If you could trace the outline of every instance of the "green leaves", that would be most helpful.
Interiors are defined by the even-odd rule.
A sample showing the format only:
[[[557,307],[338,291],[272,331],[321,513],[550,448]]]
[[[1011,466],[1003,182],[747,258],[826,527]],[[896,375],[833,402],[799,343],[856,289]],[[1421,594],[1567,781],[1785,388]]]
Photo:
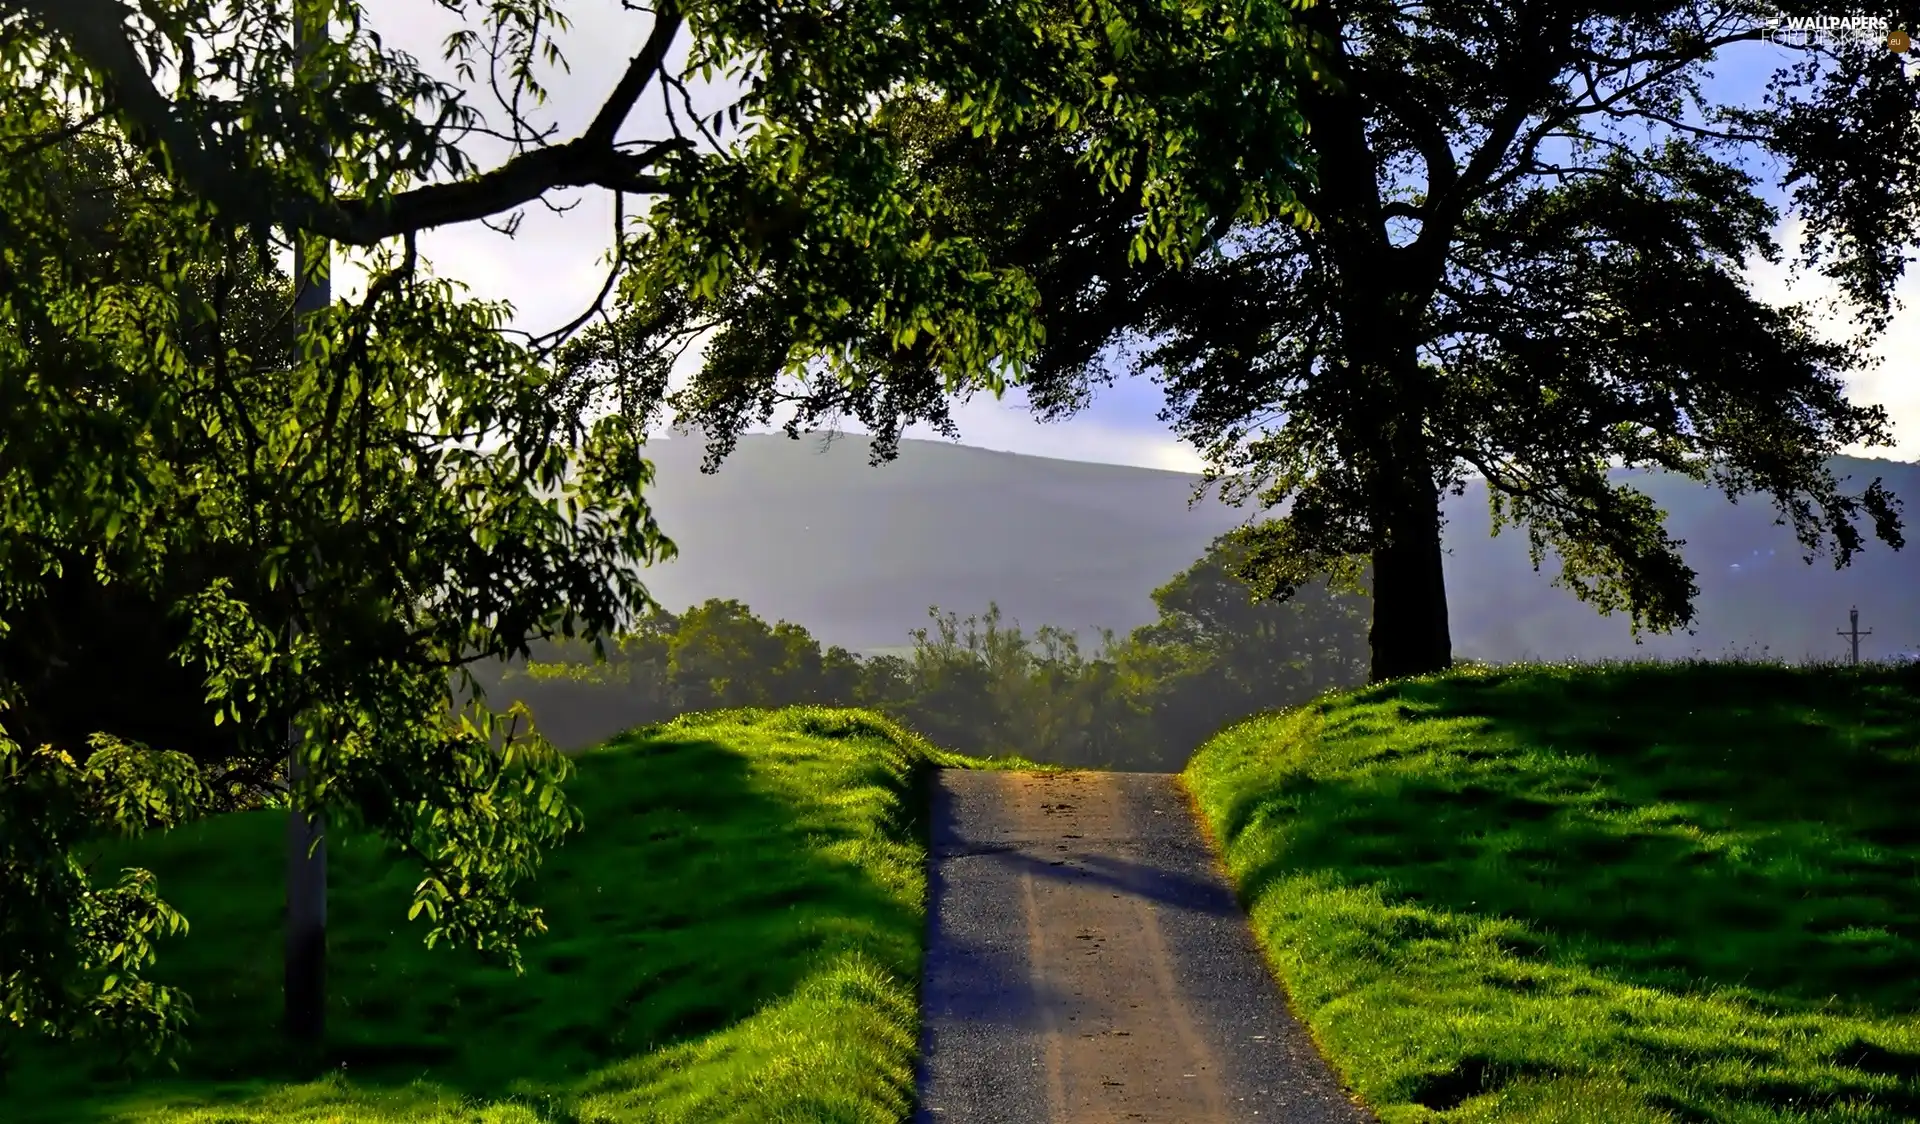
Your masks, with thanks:
[[[217,808],[275,802],[289,747],[310,766],[290,800],[412,851],[438,881],[426,936],[517,958],[517,943],[544,927],[523,896],[542,854],[579,824],[562,788],[569,768],[519,712],[505,728],[478,702],[456,710],[448,672],[561,631],[605,632],[648,604],[636,564],[671,551],[646,506],[642,427],[500,332],[500,309],[461,299],[403,247],[377,257],[370,295],[296,325],[289,316],[290,287],[240,235],[170,187],[125,139],[96,125],[0,165],[0,445],[9,455],[0,483],[0,688],[14,703],[0,718],[15,740],[53,747],[33,754],[10,747],[0,783],[0,922],[9,950],[0,977],[11,1025],[29,1034],[122,1036],[150,1054],[185,1025],[184,999],[141,979],[157,938],[183,929],[146,878],[96,886],[76,857],[102,836],[166,828]],[[50,139],[69,124],[27,91],[16,124]],[[149,693],[149,678],[184,689]]]
[[[167,750],[157,750],[98,732],[89,739],[92,750],[81,773],[96,803],[95,821],[109,823],[122,834],[130,836],[177,825],[198,813],[209,801],[210,794],[198,764],[188,754]]]
[[[1020,264],[1003,256],[1006,229],[979,226],[971,201],[926,166],[927,124],[982,151],[1020,152],[1038,145],[1063,145],[1136,220],[1133,259],[1183,261],[1200,245],[1216,210],[1306,218],[1297,201],[1303,128],[1290,71],[1306,46],[1286,4],[1173,2],[976,4],[946,0],[864,0],[853,5],[786,5],[777,12],[708,2],[687,9],[697,60],[756,74],[742,103],[748,128],[721,159],[686,157],[669,175],[674,186],[637,225],[620,303],[634,350],[672,350],[709,322],[721,326],[702,373],[660,409],[708,431],[716,463],[741,427],[788,402],[805,423],[844,410],[886,435],[915,420],[944,421],[946,397],[1018,383],[1043,343],[1040,294]]]
[[[1738,493],[1765,492],[1808,549],[1846,562],[1872,533],[1896,548],[1902,540],[1895,506],[1878,486],[1844,488],[1827,467],[1833,454],[1890,439],[1884,411],[1850,402],[1845,393],[1913,245],[1920,194],[1912,147],[1870,141],[1904,130],[1920,101],[1897,56],[1876,45],[1790,61],[1762,104],[1715,105],[1702,79],[1715,58],[1755,49],[1763,31],[1738,19],[1703,36],[1696,5],[1648,5],[1629,15],[1589,5],[1425,4],[1414,21],[1398,6],[1361,2],[1306,6],[1294,22],[1258,10],[1212,9],[1215,72],[1113,113],[1117,128],[1164,131],[1131,165],[1038,133],[1011,151],[959,144],[929,127],[912,138],[970,231],[1000,230],[995,243],[1036,282],[1047,333],[1029,368],[1028,398],[1053,417],[1077,409],[1114,376],[1115,351],[1168,390],[1168,420],[1204,454],[1233,497],[1284,513],[1246,538],[1252,584],[1282,594],[1316,573],[1350,576],[1358,565],[1417,539],[1420,562],[1376,568],[1388,608],[1375,635],[1404,649],[1379,667],[1429,672],[1447,660],[1438,497],[1476,473],[1562,564],[1560,580],[1598,606],[1628,612],[1639,627],[1676,628],[1690,619],[1694,577],[1652,509],[1605,478],[1616,466],[1668,468]],[[1804,254],[1861,303],[1860,336],[1842,345],[1822,341],[1804,309],[1770,307],[1747,288],[1746,263],[1773,254],[1777,222],[1748,157],[1784,155],[1783,184],[1811,235]],[[1205,147],[1219,190],[1157,201],[1181,222],[1147,222],[1154,188],[1134,208],[1112,205],[1113,187],[1154,182]],[[1293,186],[1313,218],[1288,213],[1288,196],[1257,189],[1271,175]],[[1234,90],[1247,92],[1263,130],[1240,132]],[[1268,84],[1298,88],[1295,101],[1262,102]],[[1129,26],[1159,26],[1134,9]]]
[[[160,899],[151,873],[134,869],[122,871],[117,883],[100,884],[79,857],[78,846],[96,837],[104,824],[129,834],[174,823],[194,813],[206,792],[194,763],[182,755],[104,739],[84,766],[54,747],[25,750],[0,727],[0,1019],[0,1031],[104,1041],[128,1061],[158,1055],[182,1028],[189,1009],[183,995],[145,979],[141,973],[155,961],[157,939],[186,933],[186,919]]]
[[[642,50],[586,134],[476,176],[458,140],[477,119],[464,98],[370,35],[353,0],[320,3],[334,35],[296,54],[280,6],[31,1],[0,29],[0,85],[9,103],[0,171],[0,558],[0,687],[21,700],[9,723],[78,757],[73,784],[119,795],[0,824],[0,841],[44,841],[0,885],[0,905],[22,899],[91,832],[166,826],[206,805],[274,801],[289,752],[308,766],[287,803],[381,835],[427,867],[411,907],[427,934],[517,958],[519,941],[544,926],[523,895],[543,853],[579,823],[563,796],[568,766],[519,714],[452,697],[449,671],[557,635],[598,638],[649,609],[639,565],[673,552],[647,508],[644,432],[667,411],[711,431],[715,455],[800,385],[802,413],[847,409],[890,439],[908,419],[944,420],[948,399],[1017,382],[1042,347],[1044,293],[997,224],[927,154],[928,143],[1004,153],[1061,146],[1126,224],[1136,258],[1187,261],[1220,213],[1299,216],[1303,121],[1294,101],[1306,41],[1280,0],[1014,0],[793,0],[776,5],[705,0],[645,16]],[[505,308],[464,299],[417,256],[415,232],[526,205],[554,187],[586,183],[651,200],[620,234],[618,313],[550,355],[503,331]],[[539,101],[566,6],[544,0],[447,5],[473,21],[447,40],[447,55],[472,78],[484,49],[515,95]],[[612,143],[639,93],[679,89],[659,66],[683,30],[691,40],[685,74],[734,75],[745,93],[724,111],[733,135],[618,149]],[[285,229],[312,248],[327,237],[369,249],[365,297],[293,320],[290,282],[273,265]],[[187,682],[151,721],[92,648],[57,627],[73,607],[127,623],[135,668],[161,668]],[[183,1008],[120,966],[101,1015],[165,1033]],[[666,384],[679,348],[718,325],[702,375],[671,397]],[[20,976],[24,995],[80,972],[50,960]],[[164,918],[148,886],[128,882],[125,901]],[[807,666],[806,647],[776,628],[766,640]],[[58,944],[56,913],[40,913],[36,933]],[[115,937],[115,963],[144,947]],[[716,617],[708,639],[734,642]]]

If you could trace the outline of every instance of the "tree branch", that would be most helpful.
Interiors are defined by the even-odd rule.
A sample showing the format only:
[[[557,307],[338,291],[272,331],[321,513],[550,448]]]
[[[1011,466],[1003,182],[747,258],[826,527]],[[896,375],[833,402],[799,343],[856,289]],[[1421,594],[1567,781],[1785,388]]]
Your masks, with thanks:
[[[662,70],[666,56],[683,23],[683,18],[670,2],[661,5],[656,14],[652,32],[639,53],[631,60],[627,69],[580,139],[590,145],[612,149],[618,130],[642,95],[650,79]]]
[[[159,91],[124,28],[133,12],[119,0],[0,0],[5,6],[23,9],[64,40],[101,83],[102,93],[137,143],[163,150],[175,178],[233,218],[308,231],[342,244],[368,246],[402,234],[476,220],[524,205],[557,188],[593,186],[647,196],[666,192],[665,181],[651,170],[667,152],[690,145],[664,141],[635,154],[615,149],[612,138],[663,59],[682,23],[677,13],[661,13],[649,38],[585,133],[571,142],[518,154],[493,170],[463,181],[427,185],[381,199],[288,199],[261,188],[254,170],[232,167],[211,151],[174,104]]]
[[[1350,79],[1356,90],[1369,97],[1386,112],[1400,121],[1421,158],[1427,173],[1426,199],[1443,198],[1453,191],[1459,176],[1459,169],[1440,120],[1414,91],[1404,71],[1373,66],[1361,62],[1356,64]]]
[[[1484,178],[1477,188],[1468,189],[1468,203],[1489,197],[1533,170],[1535,155],[1544,138],[1558,134],[1576,119],[1598,113],[1617,119],[1648,115],[1644,107],[1621,109],[1615,107],[1651,87],[1712,56],[1722,48],[1738,42],[1757,40],[1763,33],[1759,31],[1747,31],[1704,39],[1685,52],[1651,51],[1618,59],[1587,51],[1576,51],[1573,57],[1590,65],[1597,63],[1618,64],[1622,69],[1645,62],[1666,60],[1664,65],[1605,93],[1600,92],[1603,81],[1619,77],[1622,70],[1612,70],[1603,75],[1593,71],[1587,71],[1585,97],[1591,100],[1558,106],[1523,137],[1514,163],[1506,172]]]

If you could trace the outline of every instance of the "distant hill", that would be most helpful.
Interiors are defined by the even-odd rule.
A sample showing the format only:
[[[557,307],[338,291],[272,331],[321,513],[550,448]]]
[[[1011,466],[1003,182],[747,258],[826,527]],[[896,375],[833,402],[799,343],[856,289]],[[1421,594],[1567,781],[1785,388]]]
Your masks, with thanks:
[[[648,588],[662,604],[676,611],[711,597],[739,597],[763,617],[802,623],[824,642],[862,651],[911,644],[907,630],[926,624],[930,604],[965,613],[984,610],[991,599],[1028,628],[1044,624],[1090,631],[1103,626],[1125,630],[1155,619],[1150,591],[1195,561],[1212,539],[1246,517],[1215,500],[1187,509],[1197,477],[1177,472],[1022,456],[933,441],[904,441],[897,461],[872,467],[870,440],[850,435],[794,441],[778,435],[749,435],[714,476],[699,473],[705,445],[697,439],[672,439],[648,446],[659,477],[650,496],[661,526],[680,548],[680,559],[648,571]]]
[[[1695,635],[1649,636],[1636,647],[1624,618],[1604,618],[1568,593],[1549,585],[1558,563],[1550,557],[1536,575],[1528,558],[1524,534],[1510,530],[1491,540],[1484,486],[1448,503],[1448,579],[1457,653],[1491,660],[1638,657],[1718,656],[1737,651],[1789,659],[1845,657],[1847,644],[1835,632],[1847,627],[1849,607],[1859,607],[1862,627],[1874,632],[1860,643],[1863,660],[1920,651],[1920,464],[1841,457],[1833,466],[1854,491],[1879,476],[1905,504],[1907,548],[1897,553],[1873,537],[1848,568],[1836,571],[1829,555],[1807,563],[1790,528],[1772,523],[1778,514],[1766,496],[1747,496],[1734,505],[1721,493],[1673,474],[1621,473],[1666,510],[1669,533],[1686,544],[1682,552],[1701,586]]]
[[[748,436],[714,476],[699,473],[703,443],[681,437],[649,446],[659,477],[651,496],[661,525],[682,550],[680,559],[648,571],[649,588],[674,611],[713,597],[738,597],[763,617],[802,623],[825,643],[866,651],[909,644],[908,630],[925,624],[929,605],[970,614],[994,601],[1029,630],[1045,623],[1090,633],[1103,625],[1123,632],[1154,619],[1149,592],[1196,559],[1211,539],[1250,514],[1211,499],[1189,508],[1196,477],[1176,472],[1022,456],[933,441],[905,441],[898,461],[870,467],[867,437]],[[1772,526],[1772,507],[1754,499],[1732,506],[1719,494],[1684,479],[1642,475],[1642,485],[1663,505],[1703,588],[1697,636],[1655,637],[1636,649],[1624,619],[1604,619],[1529,567],[1524,537],[1511,531],[1492,540],[1483,490],[1448,499],[1448,576],[1456,652],[1485,660],[1627,657],[1766,650],[1788,658],[1843,655],[1848,606],[1860,606],[1868,659],[1920,648],[1920,544],[1896,554],[1875,541],[1849,570],[1835,572],[1826,558],[1806,566],[1788,528]],[[1920,523],[1920,465],[1848,459],[1838,467],[1859,483],[1882,475]]]

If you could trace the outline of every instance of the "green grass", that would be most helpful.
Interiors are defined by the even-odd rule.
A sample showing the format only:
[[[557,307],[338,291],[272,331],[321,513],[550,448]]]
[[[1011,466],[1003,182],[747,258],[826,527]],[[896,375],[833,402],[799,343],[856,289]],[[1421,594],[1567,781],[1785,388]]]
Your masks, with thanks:
[[[1893,1122],[1920,1119],[1920,673],[1912,669],[1643,664],[1471,670],[1351,692],[1227,730],[1197,753],[1185,776],[1218,840],[1275,971],[1338,1071],[1387,1124],[1427,1121]]]
[[[551,931],[528,945],[525,976],[487,965],[467,950],[422,948],[420,928],[404,921],[415,873],[364,838],[331,843],[329,1071],[318,1081],[290,1069],[277,1043],[283,814],[228,815],[137,843],[125,858],[156,870],[163,893],[189,916],[191,934],[164,947],[155,976],[188,989],[198,1012],[180,1074],[106,1083],[89,1060],[61,1050],[28,1057],[0,1098],[0,1121],[129,1120],[171,1124],[268,1121],[471,1122],[898,1122],[910,1108],[917,1035],[916,991],[924,936],[925,856],[920,785],[928,765],[982,765],[933,749],[885,719],[864,712],[802,709],[693,716],[626,736],[583,756],[570,792],[586,816],[586,830],[550,855],[537,891]]]

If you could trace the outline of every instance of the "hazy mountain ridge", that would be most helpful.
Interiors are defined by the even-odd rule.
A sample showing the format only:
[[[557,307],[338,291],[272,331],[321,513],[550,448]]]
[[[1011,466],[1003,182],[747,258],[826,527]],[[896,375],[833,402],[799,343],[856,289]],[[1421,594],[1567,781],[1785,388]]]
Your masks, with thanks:
[[[1187,509],[1197,478],[1177,472],[1020,456],[937,442],[907,441],[895,462],[870,467],[867,438],[747,437],[715,476],[698,473],[704,447],[698,440],[676,439],[649,446],[659,476],[652,494],[656,517],[681,550],[681,559],[648,572],[649,589],[674,611],[711,597],[738,597],[768,619],[785,618],[805,625],[825,642],[862,650],[908,643],[907,630],[925,624],[931,603],[964,613],[984,609],[991,599],[1026,625],[1127,629],[1154,619],[1149,591],[1193,562],[1216,535],[1240,522],[1245,514],[1212,501]]]
[[[659,602],[676,611],[711,597],[738,597],[763,617],[802,623],[824,643],[864,650],[909,644],[908,630],[925,624],[930,604],[967,614],[994,602],[1028,628],[1048,623],[1090,634],[1103,625],[1123,632],[1155,618],[1149,592],[1195,561],[1212,538],[1249,517],[1211,496],[1189,507],[1198,477],[1172,471],[1040,458],[930,441],[904,441],[897,461],[872,467],[867,437],[748,436],[714,476],[699,473],[704,443],[686,437],[654,443],[648,451],[659,472],[651,503],[682,557],[648,571],[648,585]],[[1774,510],[1762,496],[1736,504],[1692,481],[1653,474],[1632,475],[1663,507],[1702,588],[1697,636],[1650,637],[1636,648],[1624,618],[1604,618],[1549,582],[1555,561],[1533,573],[1521,531],[1492,538],[1483,487],[1446,501],[1450,601],[1457,654],[1485,659],[1669,656],[1766,648],[1778,656],[1843,655],[1847,607],[1860,605],[1867,658],[1920,648],[1920,556],[1872,541],[1849,569],[1836,572],[1824,557],[1807,567],[1789,528],[1773,526]],[[1879,475],[1920,514],[1920,465],[1848,458],[1838,468],[1858,485]]]
[[[1686,544],[1682,550],[1700,585],[1695,635],[1648,636],[1636,647],[1624,617],[1608,619],[1549,582],[1559,563],[1549,557],[1538,574],[1532,572],[1523,531],[1509,530],[1491,540],[1484,486],[1474,487],[1448,505],[1449,581],[1456,647],[1461,654],[1490,659],[1712,656],[1738,650],[1790,659],[1845,656],[1846,644],[1835,632],[1848,626],[1847,610],[1856,604],[1873,636],[1862,641],[1863,659],[1920,649],[1920,554],[1911,546],[1898,553],[1872,537],[1847,569],[1835,571],[1830,554],[1808,563],[1790,527],[1773,525],[1778,513],[1766,496],[1746,496],[1736,505],[1711,488],[1671,474],[1615,473],[1649,494],[1666,513],[1669,533]],[[1855,490],[1878,476],[1903,500],[1909,520],[1920,515],[1920,465],[1886,460],[1839,458],[1834,468]]]

